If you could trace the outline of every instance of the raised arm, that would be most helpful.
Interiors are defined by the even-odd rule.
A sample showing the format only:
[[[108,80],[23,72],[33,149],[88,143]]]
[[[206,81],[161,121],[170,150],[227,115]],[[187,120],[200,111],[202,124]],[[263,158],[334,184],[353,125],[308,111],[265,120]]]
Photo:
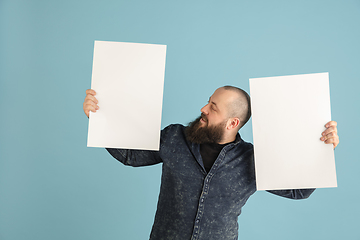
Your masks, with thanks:
[[[135,167],[140,166],[144,166],[156,164],[161,162],[161,158],[159,156],[159,152],[157,151],[135,150],[107,148],[107,151],[116,159],[125,165],[133,166]],[[83,107],[84,112],[88,118],[90,111],[95,112],[99,109],[98,102],[95,96],[96,92],[89,88],[86,92],[86,96],[84,100]]]
[[[326,130],[321,133],[322,138],[321,136],[320,140],[324,142],[326,144],[333,144],[334,150],[339,143],[339,138],[337,128],[337,122],[335,121],[331,121],[325,124]],[[276,195],[288,198],[295,199],[305,199],[309,197],[313,192],[316,189],[293,189],[289,190],[269,190],[267,191]]]

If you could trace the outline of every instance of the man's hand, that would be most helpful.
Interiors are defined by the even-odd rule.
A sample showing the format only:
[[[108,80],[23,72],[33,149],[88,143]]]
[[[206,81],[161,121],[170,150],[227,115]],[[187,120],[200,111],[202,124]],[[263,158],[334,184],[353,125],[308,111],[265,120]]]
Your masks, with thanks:
[[[86,96],[83,105],[84,114],[85,113],[87,117],[89,117],[89,113],[90,111],[95,112],[99,109],[98,102],[99,101],[95,98],[96,92],[94,90],[90,89],[86,90]]]
[[[326,143],[327,144],[333,144],[334,148],[339,144],[339,137],[337,133],[337,122],[335,121],[330,121],[325,125],[326,129],[322,134],[322,138],[321,136],[320,140]]]

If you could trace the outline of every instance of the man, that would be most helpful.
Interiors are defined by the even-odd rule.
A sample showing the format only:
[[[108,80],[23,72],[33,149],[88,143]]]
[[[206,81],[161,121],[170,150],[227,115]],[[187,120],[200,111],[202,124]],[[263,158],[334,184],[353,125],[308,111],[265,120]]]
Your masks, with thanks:
[[[242,207],[250,196],[256,191],[253,155],[253,145],[242,140],[238,131],[250,119],[250,98],[247,93],[237,87],[225,86],[216,90],[209,100],[208,104],[201,109],[201,116],[186,127],[179,124],[170,125],[161,131],[160,151],[129,150],[123,149],[106,149],[110,154],[125,165],[138,166],[143,166],[162,163],[162,174],[159,198],[155,219],[150,238],[154,240],[164,239],[179,240],[204,240],[237,239],[238,233],[238,225],[237,221]],[[336,122],[332,121],[326,124],[326,129],[322,134],[321,140],[328,144],[333,144],[334,148],[338,145],[339,141],[337,133]],[[281,196],[294,199],[307,198],[315,189],[298,189],[296,190],[286,190],[268,191]],[[96,112],[99,108],[94,90],[88,90],[83,106],[85,114],[89,117],[89,111]]]

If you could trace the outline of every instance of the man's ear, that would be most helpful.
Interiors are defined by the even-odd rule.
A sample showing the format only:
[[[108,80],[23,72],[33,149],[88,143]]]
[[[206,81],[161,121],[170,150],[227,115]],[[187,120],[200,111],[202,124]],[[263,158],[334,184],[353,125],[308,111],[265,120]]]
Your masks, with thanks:
[[[235,117],[234,118],[230,118],[228,121],[227,128],[229,130],[236,128],[239,126],[240,122],[239,118]]]

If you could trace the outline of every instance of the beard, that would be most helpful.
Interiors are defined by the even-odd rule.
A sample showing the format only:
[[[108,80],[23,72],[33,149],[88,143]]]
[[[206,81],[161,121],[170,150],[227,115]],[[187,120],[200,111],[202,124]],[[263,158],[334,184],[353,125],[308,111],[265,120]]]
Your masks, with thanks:
[[[193,143],[199,144],[208,143],[217,143],[221,142],[223,136],[225,131],[226,121],[223,122],[215,126],[207,126],[209,125],[202,126],[200,125],[204,125],[200,122],[201,117],[202,118],[208,123],[208,121],[205,115],[201,114],[202,115],[192,122],[191,121],[187,127],[186,126],[185,132],[187,140]]]

